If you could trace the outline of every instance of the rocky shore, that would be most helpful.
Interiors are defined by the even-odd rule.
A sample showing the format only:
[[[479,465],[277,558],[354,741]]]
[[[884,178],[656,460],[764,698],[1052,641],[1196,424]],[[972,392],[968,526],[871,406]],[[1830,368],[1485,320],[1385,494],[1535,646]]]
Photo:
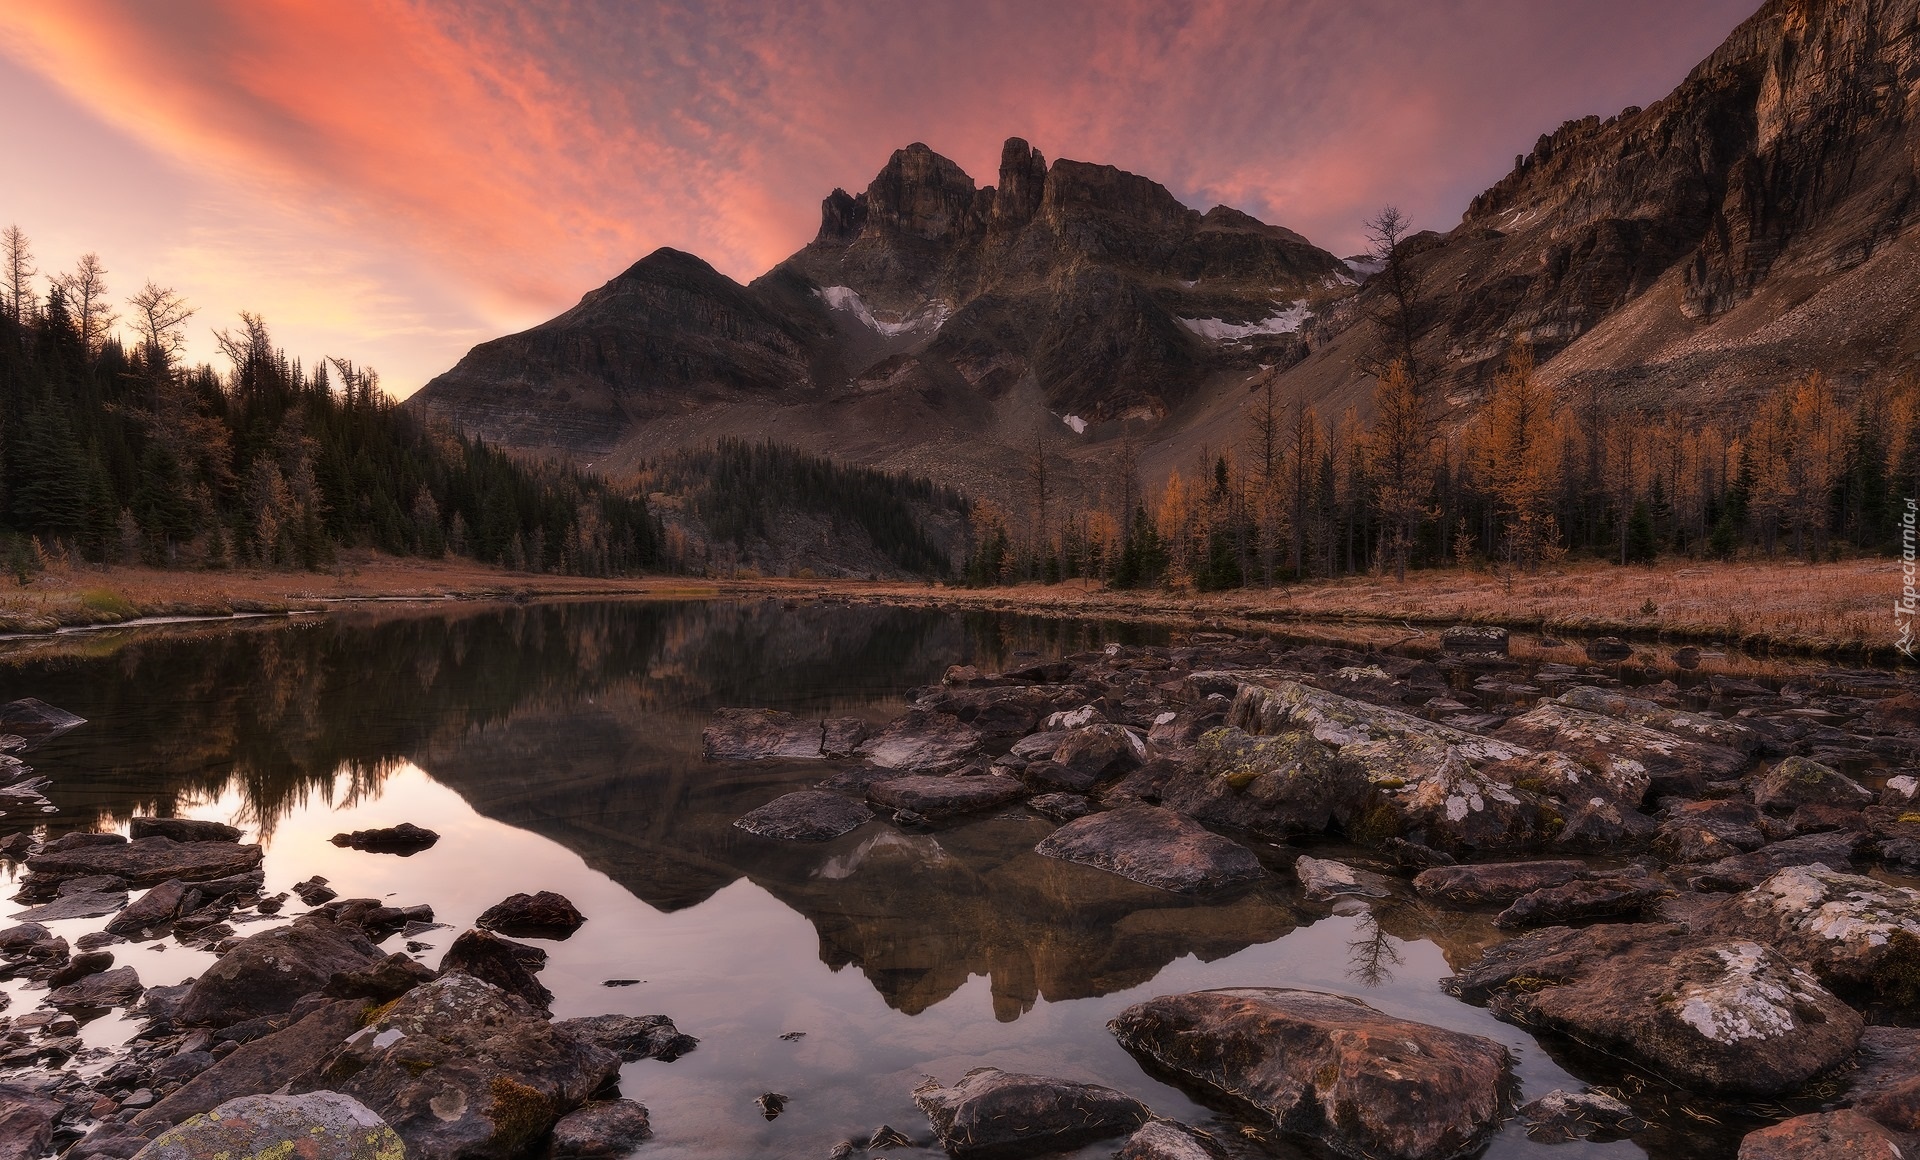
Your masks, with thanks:
[[[1616,640],[1565,646],[1564,662],[1520,665],[1497,628],[1449,631],[1436,661],[1203,632],[1172,646],[1121,646],[989,672],[956,665],[890,723],[739,707],[715,713],[702,740],[708,762],[818,764],[815,785],[766,799],[735,822],[744,842],[830,842],[857,830],[937,833],[1012,811],[1053,824],[1033,852],[1184,898],[1223,898],[1278,883],[1323,915],[1406,898],[1502,932],[1446,982],[1446,992],[1528,1032],[1587,1083],[1578,1089],[1524,1093],[1506,1044],[1384,1012],[1361,996],[1252,979],[1220,989],[1155,995],[1118,1013],[1108,1030],[1148,1075],[1219,1111],[1240,1135],[1158,1115],[1151,1093],[1026,1072],[991,1057],[912,1087],[925,1123],[861,1126],[818,1150],[835,1159],[938,1147],[954,1157],[1017,1158],[1094,1147],[1131,1159],[1247,1156],[1248,1140],[1294,1140],[1350,1157],[1437,1160],[1473,1154],[1515,1123],[1536,1141],[1633,1139],[1675,1093],[1766,1120],[1738,1145],[1740,1158],[1897,1156],[1920,1141],[1920,864],[1920,695],[1897,673],[1840,669],[1775,687],[1690,672],[1686,653],[1651,658]],[[222,823],[140,817],[122,833],[0,838],[17,872],[15,924],[0,930],[0,969],[39,1004],[0,1012],[0,1160],[202,1160],[253,1155],[296,1136],[312,1158],[609,1158],[644,1152],[652,1115],[619,1089],[622,1065],[666,1066],[698,1045],[665,1014],[554,1019],[541,942],[593,935],[592,916],[550,891],[508,896],[456,933],[424,901],[342,898],[320,877],[268,894],[261,847]],[[146,987],[114,948],[162,939],[218,956],[188,984]],[[439,839],[412,825],[337,835],[348,857],[406,858]],[[140,1021],[124,1047],[89,1047],[82,1028],[116,1009]],[[32,728],[74,728],[79,719],[15,702],[0,717]],[[71,944],[45,923],[99,920]],[[788,1097],[767,1091],[751,1114],[779,1117]]]

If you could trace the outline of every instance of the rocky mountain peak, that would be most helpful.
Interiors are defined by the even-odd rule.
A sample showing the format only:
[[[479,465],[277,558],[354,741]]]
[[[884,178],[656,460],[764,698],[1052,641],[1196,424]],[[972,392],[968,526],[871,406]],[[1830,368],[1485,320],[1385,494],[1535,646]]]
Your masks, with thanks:
[[[859,236],[867,221],[867,194],[849,195],[844,189],[836,188],[822,201],[822,221],[815,242],[847,242]]]
[[[865,192],[866,230],[903,234],[931,241],[944,239],[969,223],[974,211],[977,191],[973,179],[952,161],[917,142],[895,152]]]
[[[1041,153],[1022,138],[1012,136],[1004,144],[991,216],[994,226],[1019,227],[1029,222],[1041,206],[1047,175],[1047,165]]]

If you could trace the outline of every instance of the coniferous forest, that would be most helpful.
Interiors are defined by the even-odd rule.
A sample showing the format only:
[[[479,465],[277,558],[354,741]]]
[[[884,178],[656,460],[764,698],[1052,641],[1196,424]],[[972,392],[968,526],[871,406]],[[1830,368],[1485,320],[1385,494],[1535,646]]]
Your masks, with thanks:
[[[659,530],[642,500],[571,469],[529,466],[472,439],[428,429],[380,390],[376,373],[340,358],[304,365],[275,346],[265,322],[250,314],[217,337],[228,368],[182,364],[181,328],[193,311],[177,294],[149,283],[125,302],[137,340],[127,343],[111,331],[118,313],[99,263],[91,254],[39,292],[27,239],[12,228],[0,240],[0,537],[10,569],[23,577],[53,552],[90,563],[145,563],[170,567],[326,568],[342,549],[369,548],[396,555],[436,557],[451,553],[515,569],[601,575],[634,572],[658,560]]]

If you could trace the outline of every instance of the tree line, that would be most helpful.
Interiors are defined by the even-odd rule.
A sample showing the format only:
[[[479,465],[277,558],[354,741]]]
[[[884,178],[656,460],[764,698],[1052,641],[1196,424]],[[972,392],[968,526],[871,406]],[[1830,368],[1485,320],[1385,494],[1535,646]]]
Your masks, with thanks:
[[[120,316],[98,257],[89,253],[70,271],[41,278],[26,236],[15,226],[0,234],[0,540],[12,569],[23,576],[53,555],[96,564],[141,562],[168,567],[323,568],[351,547],[432,558],[452,553],[514,569],[592,574],[627,574],[658,562],[660,531],[641,498],[570,469],[523,464],[475,439],[431,428],[403,410],[379,387],[375,371],[336,357],[305,365],[275,346],[265,322],[250,313],[216,336],[227,370],[182,361],[183,327],[195,312],[178,293],[150,282],[126,300],[133,341],[115,332]]]
[[[1368,224],[1380,268],[1359,300],[1379,339],[1361,368],[1375,377],[1372,415],[1323,416],[1303,399],[1281,399],[1270,378],[1245,407],[1242,436],[1231,446],[1203,450],[1151,495],[1139,485],[1132,442],[1122,441],[1105,493],[1084,509],[1065,511],[1050,501],[1046,448],[1037,445],[1029,465],[1024,512],[976,503],[967,579],[973,584],[1090,578],[1121,587],[1168,585],[1210,590],[1379,571],[1404,579],[1409,568],[1490,566],[1514,576],[1569,557],[1644,564],[1666,555],[1725,560],[1744,555],[1823,560],[1848,552],[1896,552],[1904,497],[1920,497],[1920,380],[1913,377],[1844,397],[1823,374],[1813,373],[1765,394],[1739,424],[1626,406],[1595,391],[1560,398],[1540,381],[1528,346],[1513,346],[1482,405],[1463,423],[1440,416],[1436,369],[1423,363],[1418,339],[1433,313],[1406,245],[1407,222],[1390,208]]]

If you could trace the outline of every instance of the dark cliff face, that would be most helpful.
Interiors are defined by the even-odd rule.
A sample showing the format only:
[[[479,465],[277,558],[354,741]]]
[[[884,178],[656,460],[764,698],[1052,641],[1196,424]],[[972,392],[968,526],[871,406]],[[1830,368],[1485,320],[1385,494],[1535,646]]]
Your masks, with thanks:
[[[1920,283],[1907,260],[1852,280],[1844,275],[1872,259],[1911,246],[1920,211],[1920,0],[1776,0],[1765,5],[1668,96],[1651,106],[1566,123],[1517,158],[1513,170],[1474,200],[1460,225],[1418,259],[1433,299],[1426,354],[1459,387],[1479,383],[1514,341],[1528,341],[1548,367],[1565,384],[1633,390],[1649,401],[1685,392],[1706,376],[1754,384],[1819,369],[1867,374],[1904,366],[1915,352],[1896,337],[1850,336],[1837,318],[1913,308]],[[1820,356],[1809,350],[1838,341],[1847,351]]]

